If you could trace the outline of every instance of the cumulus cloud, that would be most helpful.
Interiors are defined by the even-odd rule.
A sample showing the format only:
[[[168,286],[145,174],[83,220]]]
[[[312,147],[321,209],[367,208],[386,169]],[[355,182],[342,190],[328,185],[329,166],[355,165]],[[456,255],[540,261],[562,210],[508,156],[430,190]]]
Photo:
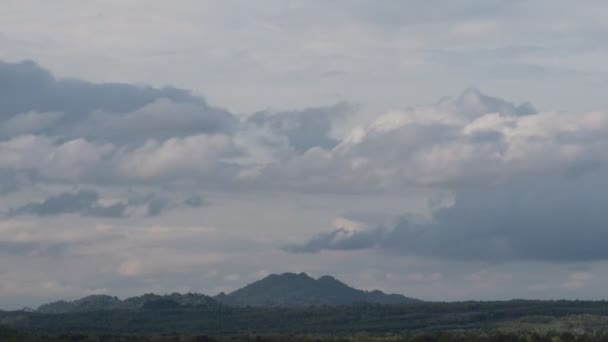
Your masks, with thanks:
[[[373,191],[398,192],[413,186],[450,187],[470,183],[489,182],[523,174],[554,171],[573,172],[606,162],[603,151],[607,148],[608,112],[598,111],[584,113],[552,112],[533,113],[529,105],[514,105],[500,99],[487,96],[473,90],[467,90],[459,98],[442,100],[438,105],[416,107],[405,110],[393,110],[379,116],[370,124],[356,127],[333,148],[314,147],[302,154],[266,165],[256,176],[272,180],[272,184],[295,189],[368,192]]]
[[[8,63],[0,61],[0,157],[0,184],[3,191],[15,190],[23,181],[38,182],[106,184],[177,182],[198,182],[211,179],[228,178],[237,172],[233,163],[225,160],[242,154],[243,150],[236,147],[232,137],[239,125],[238,117],[224,110],[208,105],[203,98],[191,95],[188,91],[169,87],[157,88],[115,83],[98,84],[79,80],[58,78],[34,62]]]
[[[123,202],[107,205],[100,204],[100,197],[97,191],[88,189],[83,189],[76,192],[64,192],[50,197],[41,202],[34,202],[25,205],[12,211],[13,215],[27,214],[41,216],[48,216],[66,214],[78,214],[86,216],[116,218],[125,216],[127,205]]]

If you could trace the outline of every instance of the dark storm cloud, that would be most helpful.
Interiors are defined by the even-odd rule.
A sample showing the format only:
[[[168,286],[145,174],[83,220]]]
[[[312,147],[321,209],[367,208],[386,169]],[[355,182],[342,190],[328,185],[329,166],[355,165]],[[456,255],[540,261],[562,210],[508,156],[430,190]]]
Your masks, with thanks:
[[[89,216],[111,218],[118,218],[126,216],[127,205],[122,202],[110,205],[103,205],[99,203],[100,195],[94,190],[84,189],[76,192],[64,192],[46,199],[40,202],[35,202],[27,204],[13,211],[13,215],[29,214],[39,216],[50,216],[66,214],[79,214],[83,216]]]
[[[43,133],[53,135],[58,135],[125,140],[153,138],[165,139],[169,137],[200,133],[232,132],[237,123],[236,117],[223,110],[209,106],[201,97],[194,96],[188,91],[171,87],[157,88],[118,83],[103,83],[99,84],[73,79],[58,79],[48,71],[31,61],[26,61],[19,63],[8,63],[0,61],[0,120],[3,124],[0,134],[4,136],[12,136],[25,133]]]
[[[313,147],[331,148],[339,142],[330,136],[333,121],[342,117],[350,110],[350,106],[344,103],[328,107],[317,107],[294,111],[271,112],[265,111],[255,113],[248,118],[248,123],[260,127],[266,127],[274,134],[278,136],[284,136],[292,148],[298,152],[304,152]]]
[[[286,251],[315,253],[324,250],[343,250],[376,248],[392,253],[450,259],[504,261],[511,260],[576,261],[603,260],[608,259],[608,250],[604,247],[608,238],[608,212],[605,208],[608,198],[607,168],[595,168],[576,178],[564,176],[545,176],[527,177],[501,185],[476,186],[458,191],[454,205],[435,212],[433,222],[428,224],[416,224],[401,220],[386,231],[380,229],[348,233],[342,229],[319,235],[300,245],[287,247]]]

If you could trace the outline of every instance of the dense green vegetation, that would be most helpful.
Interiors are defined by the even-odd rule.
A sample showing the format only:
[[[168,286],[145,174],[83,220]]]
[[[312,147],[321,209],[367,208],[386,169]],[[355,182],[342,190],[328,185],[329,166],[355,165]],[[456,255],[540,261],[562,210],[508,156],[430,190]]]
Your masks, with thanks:
[[[173,334],[225,336],[230,335],[268,335],[313,334],[350,335],[355,333],[384,334],[422,333],[427,332],[477,330],[492,331],[497,329],[512,331],[519,326],[526,326],[530,329],[543,326],[544,331],[552,330],[586,332],[599,331],[608,326],[608,303],[601,301],[529,301],[518,300],[505,302],[482,302],[436,303],[417,302],[399,305],[362,304],[342,306],[278,307],[246,307],[210,306],[194,307],[152,306],[137,311],[117,310],[47,314],[33,312],[0,312],[0,324],[7,325],[19,330],[41,334],[63,334],[72,333],[95,334]]]

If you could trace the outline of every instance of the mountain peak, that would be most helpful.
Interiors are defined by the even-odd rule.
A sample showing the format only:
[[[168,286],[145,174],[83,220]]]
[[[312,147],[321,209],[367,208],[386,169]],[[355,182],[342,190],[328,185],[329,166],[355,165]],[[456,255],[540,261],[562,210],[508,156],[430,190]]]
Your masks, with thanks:
[[[252,283],[227,295],[219,295],[215,297],[216,300],[228,305],[243,306],[298,306],[321,305],[343,305],[361,302],[388,304],[399,304],[413,301],[415,300],[401,295],[387,295],[379,291],[369,292],[352,288],[332,276],[325,275],[316,279],[305,273],[283,273],[281,274],[272,274],[258,281]]]

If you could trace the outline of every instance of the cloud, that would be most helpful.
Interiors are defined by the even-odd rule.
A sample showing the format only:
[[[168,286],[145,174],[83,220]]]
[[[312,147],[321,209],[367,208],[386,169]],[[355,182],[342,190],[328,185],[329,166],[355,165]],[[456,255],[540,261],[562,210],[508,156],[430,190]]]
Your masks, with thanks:
[[[258,128],[266,128],[272,135],[274,139],[281,137],[285,139],[287,145],[300,154],[314,147],[329,148],[334,147],[338,142],[335,137],[331,137],[333,122],[342,118],[352,109],[347,103],[342,103],[328,107],[313,107],[295,111],[284,111],[274,112],[266,111],[256,112],[247,118],[247,123]],[[273,144],[271,140],[266,140],[266,144]]]
[[[139,87],[127,84],[115,83],[108,83],[96,84],[74,79],[57,79],[49,72],[32,61],[26,61],[18,63],[9,63],[0,61],[0,88],[4,91],[0,92],[0,103],[4,104],[0,110],[0,118],[8,119],[18,114],[34,111],[39,112],[59,112],[65,114],[65,120],[79,121],[96,110],[119,113],[127,113],[142,107],[160,98],[166,98],[176,102],[196,103],[202,100],[193,96],[187,91],[169,87],[159,89],[148,87]]]
[[[196,208],[204,206],[206,203],[202,196],[198,195],[192,195],[194,196],[189,197],[183,201],[183,204],[190,207],[194,207]]]
[[[61,118],[63,114],[59,112],[48,112],[42,113],[31,111],[30,112],[22,113],[16,115],[3,122],[0,128],[0,136],[5,137],[13,137],[25,134],[34,134],[43,132],[54,126]]]
[[[477,89],[473,88],[468,88],[459,97],[455,99],[448,97],[441,99],[437,105],[439,109],[447,112],[465,116],[474,117],[490,113],[499,113],[508,116],[518,116],[535,114],[537,111],[532,104],[528,102],[517,105],[500,98],[486,95],[482,93]]]
[[[574,172],[607,162],[602,152],[608,145],[605,133],[608,129],[608,111],[595,111],[583,113],[553,112],[535,112],[530,105],[514,105],[501,99],[484,95],[474,90],[468,90],[455,99],[444,99],[435,105],[414,107],[406,110],[393,110],[379,116],[369,124],[360,125],[341,138],[339,144],[332,148],[314,147],[301,154],[268,163],[250,178],[264,179],[276,187],[295,189],[325,191],[343,191],[363,193],[371,191],[394,192],[404,191],[409,187],[445,187],[449,189],[471,183],[483,183],[530,173],[562,171]]]
[[[375,247],[379,242],[383,241],[384,230],[380,229],[369,231],[355,231],[344,228],[338,228],[328,233],[322,233],[314,237],[303,244],[299,245],[292,245],[284,247],[284,250],[294,253],[315,253],[324,250],[352,250],[367,249]]]
[[[133,146],[91,141],[81,138],[70,140],[40,136],[27,135],[16,137],[6,141],[0,141],[0,168],[24,174],[33,173],[39,181],[82,182],[102,184],[123,184],[129,182],[153,184],[190,181],[195,182],[205,178],[218,179],[229,178],[233,167],[227,159],[236,157],[241,153],[229,136],[221,135],[198,135],[172,138],[162,141],[151,139],[142,144]]]
[[[169,204],[167,200],[163,198],[155,197],[153,197],[148,201],[147,206],[147,215],[150,216],[157,216],[161,214],[168,206]]]
[[[209,106],[203,98],[193,96],[187,91],[168,87],[160,89],[115,83],[96,84],[78,80],[57,79],[49,72],[33,62],[7,63],[0,61],[0,103],[4,104],[0,110],[0,121],[3,121],[0,136],[11,137],[23,134],[37,134],[58,135],[89,139],[100,139],[116,142],[140,142],[151,138],[164,139],[180,136],[211,133],[231,133],[238,123],[236,117],[227,111]]]
[[[157,184],[171,181],[197,182],[203,179],[229,178],[236,173],[234,164],[225,160],[243,153],[244,149],[236,148],[232,136],[239,126],[239,118],[225,110],[208,105],[203,98],[191,95],[188,91],[169,87],[157,88],[116,83],[93,83],[81,80],[57,78],[34,62],[9,63],[0,61],[0,148],[0,182],[2,191],[15,190],[23,181],[43,183],[84,183],[102,185],[122,184],[126,182]]]
[[[41,202],[36,202],[30,203],[12,211],[12,215],[21,215],[26,214],[40,216],[50,216],[66,214],[79,214],[85,216],[89,216],[109,218],[117,218],[124,217],[126,213],[127,205],[121,202],[108,205],[104,205],[100,203],[100,197],[96,190],[84,189],[76,192],[64,192],[48,198]]]
[[[560,175],[544,175],[524,177],[493,185],[474,185],[457,191],[452,205],[440,208],[434,212],[431,222],[418,223],[399,220],[388,229],[381,229],[347,233],[341,228],[315,237],[304,243],[286,249],[292,252],[318,252],[323,250],[375,249],[392,254],[427,257],[450,260],[507,261],[529,261],[574,262],[608,259],[608,254],[601,241],[608,239],[608,233],[605,228],[608,223],[608,215],[602,205],[608,201],[608,183],[605,176],[607,168],[599,168],[575,177]]]
[[[213,134],[220,133],[229,134],[236,128],[238,121],[235,116],[223,110],[211,107],[203,103],[180,103],[164,98],[160,98],[133,111],[125,113],[95,112],[87,119],[75,125],[71,131],[66,132],[66,134],[90,139],[111,141],[117,143],[126,143],[139,142],[152,138],[163,140],[176,137],[200,134]]]
[[[47,243],[33,242],[9,241],[11,242],[4,241],[0,241],[0,253],[7,255],[14,255],[36,257],[55,257],[63,254],[70,245],[66,243]]]
[[[490,97],[473,90],[466,90],[459,98],[442,100],[437,105],[390,112],[381,116],[367,126],[358,128],[332,149],[313,149],[284,163],[272,165],[266,171],[275,181],[291,187],[336,191],[347,188],[361,195],[370,190],[397,194],[409,189],[426,188],[440,189],[452,194],[446,204],[434,209],[431,222],[417,222],[401,220],[385,229],[348,232],[341,227],[286,249],[293,252],[317,252],[324,250],[376,249],[395,254],[455,260],[489,260],[500,261],[527,260],[561,262],[607,260],[608,254],[599,241],[607,240],[608,215],[600,203],[608,202],[607,161],[604,151],[608,148],[608,112],[596,111],[579,114],[563,112],[536,112],[527,104],[517,106],[500,99]]]

